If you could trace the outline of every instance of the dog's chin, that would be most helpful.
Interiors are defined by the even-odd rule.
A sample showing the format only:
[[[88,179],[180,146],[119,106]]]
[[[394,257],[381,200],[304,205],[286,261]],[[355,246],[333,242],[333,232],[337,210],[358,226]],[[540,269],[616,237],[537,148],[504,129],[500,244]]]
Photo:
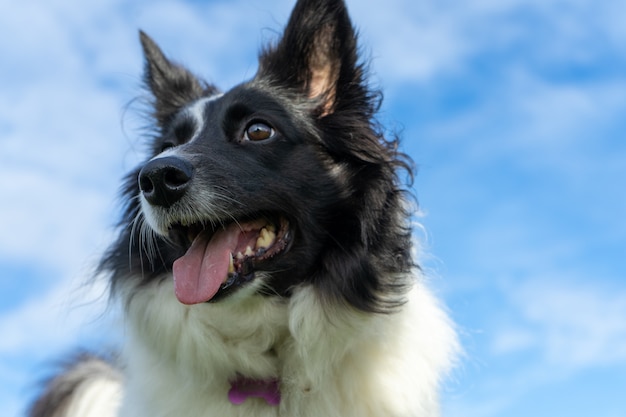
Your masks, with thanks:
[[[228,298],[245,287],[264,287],[263,283],[257,281],[275,269],[276,262],[290,250],[294,234],[291,223],[286,216],[276,213],[260,213],[226,219],[214,218],[180,219],[169,220],[167,224],[161,223],[157,233],[163,236],[179,248],[182,255],[172,264],[177,297],[183,304],[194,304],[204,302],[216,302]],[[189,289],[189,285],[197,287]]]

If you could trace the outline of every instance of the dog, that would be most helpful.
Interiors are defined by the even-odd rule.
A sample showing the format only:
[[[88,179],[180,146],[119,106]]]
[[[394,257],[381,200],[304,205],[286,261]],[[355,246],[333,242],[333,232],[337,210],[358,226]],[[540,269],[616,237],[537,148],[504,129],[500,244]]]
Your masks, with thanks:
[[[442,380],[455,361],[458,345],[454,327],[436,298],[429,291],[414,256],[409,185],[400,176],[413,170],[410,158],[399,151],[397,138],[386,139],[375,118],[382,96],[368,85],[366,65],[360,59],[356,33],[343,0],[298,0],[281,38],[261,51],[256,76],[224,93],[168,58],[147,34],[139,33],[145,59],[144,82],[151,98],[150,111],[154,126],[148,158],[127,176],[123,188],[125,209],[118,237],[103,257],[99,270],[110,277],[112,296],[122,300],[125,314],[125,347],[117,364],[84,354],[49,382],[30,410],[31,417],[119,416],[124,417],[236,417],[422,417],[439,415],[438,394]]]

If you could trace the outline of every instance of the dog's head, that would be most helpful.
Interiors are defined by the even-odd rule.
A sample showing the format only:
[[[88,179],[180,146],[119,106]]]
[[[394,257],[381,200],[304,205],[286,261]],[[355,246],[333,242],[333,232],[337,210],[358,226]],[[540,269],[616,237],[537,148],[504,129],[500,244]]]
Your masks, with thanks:
[[[355,33],[342,0],[299,0],[281,39],[261,53],[257,75],[251,80],[223,93],[167,58],[153,40],[141,32],[141,41],[145,56],[145,82],[153,98],[152,111],[156,126],[150,158],[128,177],[126,192],[129,201],[123,234],[104,260],[104,267],[113,271],[114,287],[128,275],[128,263],[144,284],[173,274],[177,298],[187,304],[221,300],[240,290],[285,296],[297,285],[314,284],[323,295],[344,300],[358,308],[373,311],[392,298],[387,292],[398,284],[381,277],[410,268],[409,242],[395,170],[402,162],[393,142],[385,141],[371,122],[378,105],[377,95],[369,90],[359,61]]]

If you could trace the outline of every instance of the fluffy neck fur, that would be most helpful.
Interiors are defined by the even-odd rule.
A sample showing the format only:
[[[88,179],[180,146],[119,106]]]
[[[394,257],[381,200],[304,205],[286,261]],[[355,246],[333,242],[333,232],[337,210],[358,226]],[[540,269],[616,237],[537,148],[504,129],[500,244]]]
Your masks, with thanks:
[[[349,417],[412,416],[437,416],[437,386],[456,348],[454,332],[432,296],[419,283],[410,291],[407,304],[393,314],[366,314],[353,309],[341,309],[331,312],[325,309],[311,286],[302,287],[289,299],[252,296],[241,302],[183,306],[174,297],[170,281],[164,281],[134,295],[128,318],[128,377],[121,417],[172,417],[184,414],[188,417],[216,415],[241,416],[299,416],[304,417],[337,416]],[[250,399],[237,407],[226,400],[230,382],[238,373],[258,379],[276,378],[280,380],[282,399],[280,407],[273,407],[258,399]]]

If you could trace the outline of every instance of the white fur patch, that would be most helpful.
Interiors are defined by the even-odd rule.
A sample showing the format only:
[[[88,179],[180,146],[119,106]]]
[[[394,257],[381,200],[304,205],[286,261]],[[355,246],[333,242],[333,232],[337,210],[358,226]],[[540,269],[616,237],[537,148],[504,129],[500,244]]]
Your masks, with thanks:
[[[119,380],[103,378],[96,378],[88,381],[82,384],[77,392],[74,393],[71,401],[63,415],[65,417],[116,417],[122,400],[122,386]]]
[[[184,109],[183,113],[194,120],[194,132],[186,143],[191,143],[198,137],[204,128],[205,122],[204,114],[207,104],[216,100],[223,96],[223,93],[218,94],[200,99],[194,102]],[[150,161],[171,156],[178,156],[180,152],[178,147],[174,147],[165,150],[154,157]]]
[[[332,416],[353,417],[438,416],[437,395],[440,379],[449,368],[457,350],[456,336],[447,318],[434,298],[420,282],[409,294],[409,302],[398,313],[383,315],[362,313],[345,307],[324,308],[312,287],[300,287],[289,300],[255,295],[217,303],[186,306],[176,300],[170,279],[142,289],[132,297],[128,313],[127,382],[121,417],[199,417],[203,416],[308,417]],[[232,405],[227,398],[229,383],[238,374],[257,379],[280,378],[282,399],[279,407],[270,406],[260,399],[249,399],[241,405]]]
[[[220,93],[215,95],[208,97],[203,98],[198,100],[186,108],[184,113],[194,119],[196,128],[192,136],[187,143],[189,143],[193,141],[197,138],[204,128],[205,121],[204,114],[207,104],[218,99],[224,95]]]

